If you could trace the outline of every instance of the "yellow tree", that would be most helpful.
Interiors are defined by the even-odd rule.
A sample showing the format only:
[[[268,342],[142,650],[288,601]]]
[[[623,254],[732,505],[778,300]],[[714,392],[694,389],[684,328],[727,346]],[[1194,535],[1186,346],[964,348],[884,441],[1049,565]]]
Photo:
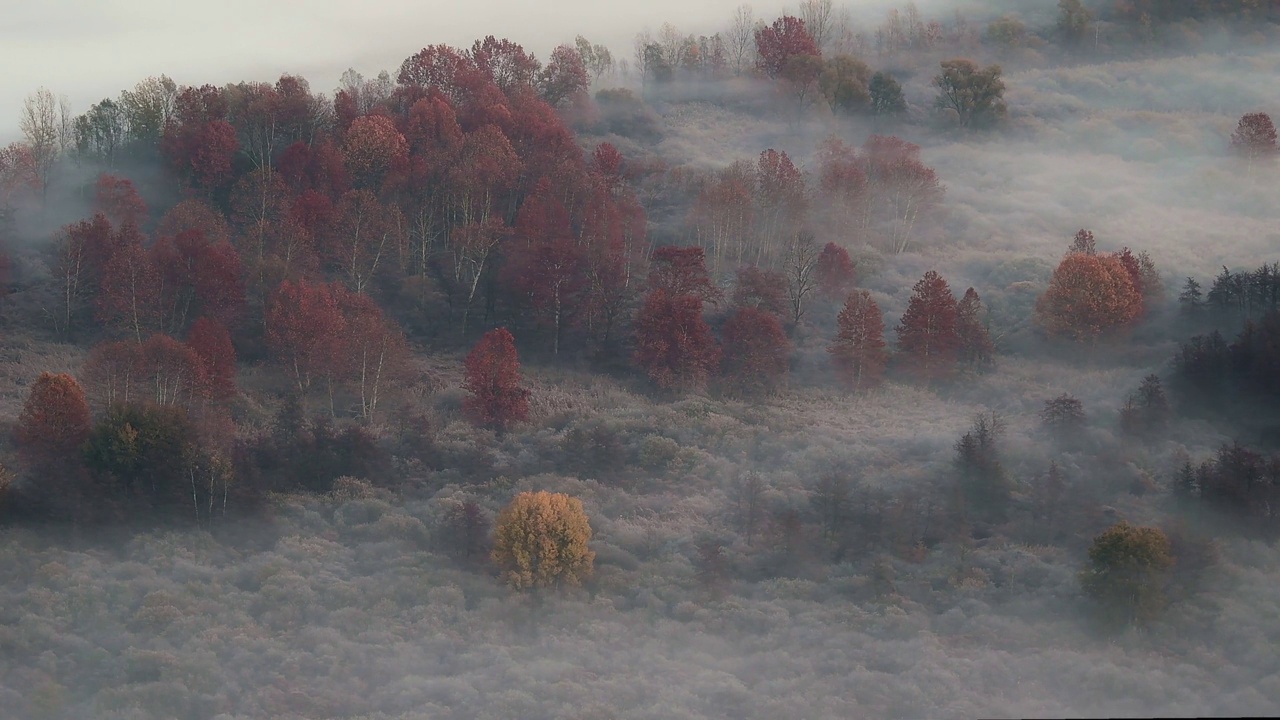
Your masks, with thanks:
[[[587,548],[592,531],[580,500],[564,494],[541,491],[520,493],[500,514],[497,521],[491,558],[501,568],[508,583],[519,590],[557,586],[564,584],[576,586],[592,572],[595,553]]]

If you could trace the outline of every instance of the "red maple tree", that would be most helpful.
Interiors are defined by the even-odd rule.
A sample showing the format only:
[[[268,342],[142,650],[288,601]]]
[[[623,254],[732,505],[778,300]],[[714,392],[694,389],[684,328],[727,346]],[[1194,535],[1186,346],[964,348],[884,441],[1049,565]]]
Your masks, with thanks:
[[[186,344],[200,359],[203,376],[207,383],[206,394],[216,399],[225,399],[234,396],[236,392],[236,353],[227,327],[215,319],[208,317],[200,317],[192,325],[187,335]]]
[[[40,375],[32,386],[15,426],[15,439],[24,461],[33,464],[40,464],[78,457],[80,449],[88,437],[91,429],[90,411],[83,388],[72,375],[45,373]]]
[[[467,356],[465,363],[465,378],[463,387],[469,394],[463,403],[464,412],[473,424],[502,432],[527,418],[529,407],[529,393],[522,385],[519,362],[512,335],[504,328],[497,328],[486,333]]]
[[[807,29],[803,20],[792,16],[786,15],[777,19],[770,25],[757,28],[754,35],[758,57],[756,65],[757,70],[768,78],[776,78],[782,76],[787,69],[789,62],[798,57],[807,56],[820,56],[821,52],[811,33]]]
[[[866,290],[849,293],[843,308],[837,318],[837,336],[828,349],[841,381],[853,392],[876,386],[881,381],[888,359],[884,337],[884,324],[881,310]]]
[[[635,343],[634,360],[660,388],[701,388],[719,365],[720,353],[710,329],[702,316],[703,302],[696,294],[672,295],[661,288],[649,294],[634,321]]]
[[[961,343],[957,330],[957,302],[946,281],[935,271],[929,271],[915,285],[906,312],[897,328],[898,348],[904,365],[908,372],[925,381],[944,379],[954,371]]]
[[[116,226],[130,221],[140,226],[146,218],[147,206],[130,180],[103,173],[99,176],[95,184],[95,209],[103,214]]]
[[[789,315],[791,311],[786,279],[779,273],[768,270],[763,270],[753,265],[739,268],[734,291],[731,302],[735,307],[756,309],[774,314],[780,318]]]
[[[701,301],[717,303],[723,294],[712,282],[706,267],[703,248],[692,247],[662,246],[654,250],[650,259],[650,271],[648,279],[648,287],[653,291],[660,290],[670,297],[691,296]]]
[[[851,259],[846,249],[829,241],[817,257],[814,273],[819,292],[831,299],[846,297],[856,282],[856,264]]]
[[[1067,254],[1056,269],[1045,292],[1036,302],[1035,317],[1037,324],[1050,336],[1065,337],[1081,342],[1092,342],[1130,326],[1141,316],[1143,305],[1141,294],[1134,284],[1133,277],[1116,255],[1092,255],[1076,252]]]
[[[751,307],[739,307],[723,326],[723,357],[721,371],[731,391],[746,394],[758,394],[772,391],[781,383],[789,370],[791,345],[780,322],[779,315]]]

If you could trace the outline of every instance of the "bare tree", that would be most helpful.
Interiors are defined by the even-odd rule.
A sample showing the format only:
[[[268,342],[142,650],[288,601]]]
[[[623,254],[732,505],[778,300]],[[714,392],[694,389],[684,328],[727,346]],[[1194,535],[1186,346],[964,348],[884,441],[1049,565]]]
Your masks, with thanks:
[[[833,21],[833,5],[832,0],[805,0],[800,7],[800,19],[804,22],[806,30],[810,33],[820,50],[826,51],[828,42],[832,39]]]
[[[789,298],[792,312],[792,323],[798,325],[803,316],[805,300],[817,285],[814,273],[820,251],[813,233],[807,230],[802,230],[796,234],[788,249],[785,264]]]
[[[647,30],[636,34],[633,42],[634,62],[634,68],[639,75],[640,85],[644,87],[648,79],[649,62],[648,61],[648,48],[654,42],[651,35]]]
[[[61,149],[70,138],[70,125],[66,115],[66,100],[56,98],[51,91],[42,87],[24,100],[20,121],[20,128],[33,157],[38,175],[42,196],[47,193],[51,173]]]
[[[744,3],[735,10],[729,29],[725,34],[726,49],[735,74],[739,76],[753,64],[751,56],[754,48],[754,38],[755,22],[752,7]]]

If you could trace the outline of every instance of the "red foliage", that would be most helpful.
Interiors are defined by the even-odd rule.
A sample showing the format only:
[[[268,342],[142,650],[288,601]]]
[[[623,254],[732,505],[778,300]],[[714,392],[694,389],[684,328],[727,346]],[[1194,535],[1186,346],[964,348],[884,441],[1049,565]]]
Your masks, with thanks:
[[[342,287],[322,284],[309,284],[304,280],[295,283],[290,281],[282,282],[267,306],[265,318],[267,344],[275,360],[292,372],[298,390],[303,393],[309,388],[314,377],[331,374],[333,369],[334,346],[341,341],[347,328],[336,298]]]
[[[701,388],[719,365],[720,353],[710,329],[702,317],[702,300],[696,295],[672,295],[660,288],[649,294],[634,321],[635,341],[634,360],[660,388]]]
[[[856,280],[856,266],[845,249],[834,243],[827,243],[816,260],[815,273],[818,290],[828,297],[834,299],[846,296],[851,290]]]
[[[205,317],[199,317],[187,333],[186,345],[200,358],[202,372],[207,384],[205,391],[209,396],[218,399],[226,399],[236,395],[236,353],[227,327],[216,319]]]
[[[232,239],[231,232],[224,216],[203,200],[191,199],[179,203],[167,212],[160,220],[156,228],[156,236],[176,237],[186,231],[198,231],[211,244],[230,243]]]
[[[151,249],[150,256],[162,282],[158,290],[163,326],[172,332],[182,332],[191,316],[201,314],[211,316],[226,324],[233,324],[243,314],[246,299],[243,278],[243,267],[237,252],[228,242],[212,245],[201,231],[188,228],[172,239],[163,235]]]
[[[17,207],[30,204],[38,199],[43,185],[35,156],[27,145],[20,143],[13,143],[0,149],[0,214]]]
[[[923,164],[919,157],[920,147],[895,137],[871,135],[863,145],[863,160],[871,194],[871,205],[889,226],[890,249],[895,252],[904,252],[910,241],[913,228],[918,219],[939,203],[944,192],[933,169]]]
[[[387,392],[395,387],[396,382],[405,378],[409,370],[409,350],[402,331],[369,296],[350,292],[340,287],[337,294],[338,304],[347,330],[334,346],[334,362],[340,378],[353,382],[359,396],[361,417],[367,421],[372,421],[380,401]]]
[[[577,296],[586,283],[584,248],[571,238],[563,236],[557,239],[540,240],[531,245],[522,246],[513,251],[504,268],[504,275],[515,293],[530,304],[539,323],[551,327],[553,332],[552,354],[558,354],[564,329],[578,314]]]
[[[533,190],[521,205],[516,217],[515,229],[516,241],[526,245],[541,242],[548,242],[572,236],[569,213],[557,195],[549,178],[543,177],[535,184]]]
[[[540,85],[541,96],[551,107],[560,107],[573,103],[586,93],[590,86],[590,79],[581,55],[574,47],[567,45],[560,45],[553,50],[548,63],[542,74]]]
[[[662,246],[654,250],[650,258],[650,269],[647,286],[654,291],[660,290],[671,297],[690,296],[697,298],[700,302],[705,301],[714,303],[720,300],[722,293],[712,282],[706,267],[703,248],[693,247]]]
[[[141,344],[134,341],[100,343],[93,347],[87,355],[82,372],[85,384],[98,407],[107,408],[130,404],[136,395],[138,380],[138,370],[141,359]]]
[[[864,224],[868,207],[868,179],[863,164],[856,151],[834,136],[821,143],[818,151],[820,208],[831,231],[845,233]]]
[[[346,166],[352,177],[356,187],[378,190],[397,175],[402,175],[408,168],[409,144],[390,118],[380,115],[369,115],[355,119],[346,133],[343,149]]]
[[[465,378],[463,387],[469,394],[463,404],[464,411],[472,423],[502,432],[527,418],[529,392],[521,386],[520,366],[512,335],[504,327],[487,332],[467,356],[465,363]]]
[[[146,219],[147,207],[130,180],[106,174],[101,174],[95,184],[95,210],[103,214],[113,223],[118,225],[129,221],[139,226]]]
[[[44,372],[34,383],[17,421],[14,437],[24,461],[34,464],[67,460],[78,457],[80,449],[89,436],[91,428],[90,412],[83,389],[72,375]]]
[[[189,406],[209,388],[200,356],[190,347],[167,335],[157,334],[150,337],[141,347],[137,362],[136,373],[137,390],[149,394],[149,400],[157,405],[166,406]]]
[[[848,295],[844,306],[837,318],[837,336],[828,349],[841,381],[853,392],[879,385],[882,378],[888,359],[884,337],[884,324],[881,310],[865,289]]]
[[[1056,269],[1044,294],[1037,300],[1035,314],[1036,322],[1051,336],[1065,336],[1077,341],[1090,342],[1128,327],[1138,319],[1142,312],[1142,297],[1129,272],[1116,255],[1091,255],[1075,252],[1066,255]]]
[[[739,268],[734,291],[731,302],[735,307],[755,309],[773,314],[780,318],[786,316],[790,311],[786,280],[781,274],[752,265]]]
[[[906,369],[921,380],[930,381],[946,378],[954,371],[960,344],[956,326],[957,316],[957,302],[945,280],[936,271],[929,271],[915,285],[906,311],[897,329],[899,351]]]
[[[772,246],[783,238],[791,235],[804,224],[804,218],[808,205],[803,175],[795,166],[787,153],[770,149],[761,153],[757,164],[756,179],[759,224],[756,230],[765,246]]]
[[[773,391],[788,373],[791,347],[777,314],[749,307],[741,307],[726,321],[723,331],[723,358],[721,370],[731,390],[749,394]]]
[[[532,91],[542,65],[535,58],[524,51],[523,47],[505,38],[500,40],[491,35],[481,40],[476,40],[469,52],[469,56],[478,70],[486,75],[504,94],[513,95]]]
[[[792,58],[804,56],[820,56],[821,52],[812,36],[806,28],[803,20],[789,15],[778,18],[770,26],[758,27],[754,35],[758,57],[756,65],[758,71],[770,78],[776,78],[783,74]]]
[[[397,76],[398,88],[397,93],[406,108],[427,95],[429,90],[434,90],[441,94],[455,106],[461,105],[473,90],[488,79],[480,72],[472,58],[447,45],[434,45],[425,48],[404,61]]]
[[[120,239],[115,242],[116,247],[104,269],[96,301],[99,320],[132,334],[136,342],[141,342],[144,332],[152,330],[161,318],[161,275],[152,258],[142,246],[141,236],[133,225],[125,225],[119,234]]]
[[[379,270],[395,262],[404,252],[404,220],[397,205],[381,203],[374,194],[367,190],[352,190],[342,196],[337,206],[333,223],[323,245],[326,258],[356,292],[364,292],[369,288]]]
[[[754,178],[749,175],[750,170],[736,164],[718,174],[716,178],[703,186],[690,210],[689,223],[694,226],[699,243],[710,249],[713,261],[718,268],[727,263],[742,263],[746,258],[746,239],[754,232],[755,213],[753,188]]]

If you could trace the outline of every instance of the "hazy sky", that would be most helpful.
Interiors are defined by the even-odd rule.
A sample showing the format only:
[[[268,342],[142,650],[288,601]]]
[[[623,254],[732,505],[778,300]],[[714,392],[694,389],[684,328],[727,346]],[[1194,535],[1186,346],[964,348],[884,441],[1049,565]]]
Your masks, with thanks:
[[[0,36],[0,140],[15,140],[21,100],[41,85],[67,97],[75,114],[150,75],[167,74],[181,85],[253,80],[271,81],[285,71],[306,76],[315,91],[331,92],[343,70],[351,66],[370,76],[382,69],[395,70],[403,59],[425,45],[439,43],[464,46],[487,34],[511,38],[544,59],[555,44],[572,41],[578,33],[610,46],[616,57],[630,57],[634,33],[670,21],[686,33],[710,33],[724,28],[741,0],[647,0],[641,3],[612,0],[484,0],[477,2],[434,0],[380,0],[356,3],[349,0],[223,0],[198,5],[168,0],[44,0],[40,2],[8,3]],[[905,4],[888,0],[858,0],[848,4],[862,20],[878,20],[889,6]],[[975,0],[922,0],[916,3],[926,12],[951,14],[954,8],[976,6]],[[771,18],[785,7],[799,2],[751,2],[758,17]]]

